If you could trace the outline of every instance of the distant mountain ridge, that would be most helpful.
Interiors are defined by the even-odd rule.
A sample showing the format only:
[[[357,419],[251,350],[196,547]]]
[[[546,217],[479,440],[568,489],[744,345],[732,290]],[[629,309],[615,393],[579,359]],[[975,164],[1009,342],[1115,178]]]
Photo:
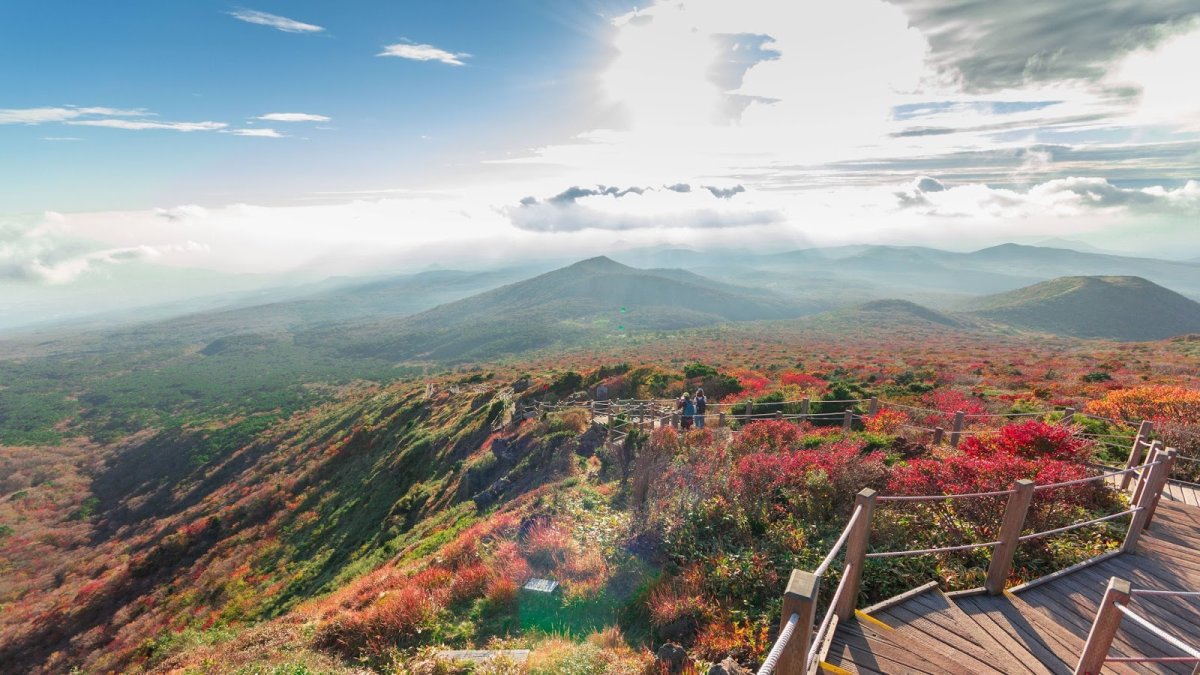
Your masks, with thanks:
[[[398,320],[338,328],[346,353],[405,359],[451,360],[488,357],[558,345],[567,345],[604,335],[619,337],[637,331],[676,330],[733,321],[794,318],[832,307],[819,299],[804,303],[780,297],[768,291],[720,282],[680,269],[637,269],[600,256],[447,304]]]
[[[1121,276],[1072,276],[1057,278],[1020,289],[979,299],[970,304],[970,314],[1020,328],[1085,338],[1099,338],[1132,341],[1157,340],[1200,331],[1200,304],[1177,293],[1139,277]]]

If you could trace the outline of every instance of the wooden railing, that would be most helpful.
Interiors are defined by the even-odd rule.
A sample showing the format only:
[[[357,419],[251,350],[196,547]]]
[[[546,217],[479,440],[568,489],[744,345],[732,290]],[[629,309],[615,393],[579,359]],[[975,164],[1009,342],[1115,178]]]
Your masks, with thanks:
[[[825,561],[812,573],[793,570],[784,598],[780,634],[758,674],[800,675],[811,671],[827,649],[825,637],[838,621],[845,621],[855,610],[864,566],[867,559],[930,554],[985,548],[993,548],[984,588],[989,595],[1002,593],[1011,569],[1016,547],[1023,542],[1105,522],[1126,516],[1133,516],[1119,551],[1132,551],[1154,512],[1177,454],[1175,449],[1161,449],[1155,446],[1148,462],[1117,471],[1075,480],[1040,485],[1028,480],[1019,480],[1008,490],[963,494],[908,496],[880,496],[872,489],[864,489],[857,496],[850,521]],[[998,497],[1008,495],[1008,500],[996,541],[924,549],[868,552],[871,516],[877,503],[891,501],[930,501]],[[1060,488],[1134,474],[1138,476],[1131,508],[1121,512],[1027,535],[1021,535],[1034,492]],[[814,636],[812,629],[821,577],[844,542],[846,549],[842,580],[829,605],[826,616]]]
[[[1200,592],[1141,589],[1132,589],[1129,581],[1114,576],[1110,580],[1099,607],[1079,661],[1074,671],[1075,675],[1093,675],[1099,672],[1105,663],[1200,663],[1200,648],[1188,644],[1142,616],[1128,606],[1131,600],[1138,595],[1152,595],[1195,598],[1200,599]],[[1127,618],[1180,651],[1184,652],[1184,656],[1148,656],[1114,657],[1109,655],[1116,633],[1122,621]]]

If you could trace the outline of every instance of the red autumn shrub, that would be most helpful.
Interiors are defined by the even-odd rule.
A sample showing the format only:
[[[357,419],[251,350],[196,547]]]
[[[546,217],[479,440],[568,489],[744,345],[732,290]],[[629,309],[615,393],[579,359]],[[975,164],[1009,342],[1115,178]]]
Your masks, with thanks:
[[[449,599],[452,604],[456,604],[479,597],[483,595],[491,577],[489,569],[486,565],[480,563],[459,568],[450,584]]]
[[[814,449],[785,452],[758,452],[746,455],[736,462],[732,480],[734,490],[746,504],[768,511],[784,510],[814,516],[851,502],[855,494],[864,487],[881,487],[887,472],[882,451],[863,455],[864,443],[859,440],[839,440]]]
[[[529,564],[522,555],[520,548],[514,541],[504,541],[499,544],[493,554],[490,562],[492,569],[498,576],[509,580],[518,585],[523,585],[531,575]]]
[[[926,394],[923,398],[923,405],[940,413],[931,413],[918,420],[922,426],[940,426],[947,427],[952,420],[956,412],[961,411],[968,415],[986,414],[987,410],[981,401],[975,397],[956,389],[948,388],[941,388]]]
[[[966,454],[977,456],[985,456],[997,453],[1002,453],[1030,459],[1048,459],[1084,462],[1088,460],[1093,446],[1091,442],[1074,436],[1071,428],[1058,424],[1051,424],[1037,420],[1030,420],[1026,422],[1006,425],[993,435],[983,436],[972,436],[965,439],[961,447]]]
[[[512,606],[516,602],[518,593],[519,585],[510,579],[502,577],[494,577],[488,583],[485,594],[485,598],[491,607],[498,610]]]
[[[527,535],[523,547],[526,558],[533,566],[547,570],[554,569],[565,564],[569,555],[574,552],[576,546],[569,532],[551,523],[542,523],[534,527]]]
[[[648,602],[651,622],[654,627],[675,639],[684,639],[694,635],[703,624],[709,615],[709,603],[695,586],[684,583],[667,583],[659,586],[651,592]]]
[[[791,385],[799,387],[802,389],[822,389],[828,384],[824,379],[804,373],[796,372],[787,372],[782,375],[781,382],[784,385]]]
[[[777,453],[797,447],[803,436],[803,429],[799,426],[786,421],[778,420],[763,420],[746,425],[732,442],[731,447],[732,454],[736,457],[756,453]]]

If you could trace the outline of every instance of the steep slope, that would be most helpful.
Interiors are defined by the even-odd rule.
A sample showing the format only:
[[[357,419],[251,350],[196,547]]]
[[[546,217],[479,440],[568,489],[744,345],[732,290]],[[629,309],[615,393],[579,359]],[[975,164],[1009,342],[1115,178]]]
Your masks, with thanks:
[[[319,342],[339,340],[345,353],[403,360],[408,359],[455,360],[490,357],[558,345],[567,345],[602,336],[624,336],[636,331],[674,330],[723,322],[797,317],[816,310],[775,297],[767,291],[721,283],[681,270],[646,270],[629,267],[599,256],[529,279],[438,307],[403,320],[377,322],[311,334],[306,339]]]
[[[469,392],[440,391],[427,400],[424,385],[405,384],[367,392],[303,413],[255,435],[223,438],[227,425],[143,434],[91,461],[91,496],[86,512],[68,517],[73,537],[34,537],[35,526],[16,533],[29,541],[26,554],[8,553],[22,565],[6,569],[9,583],[23,584],[7,601],[0,619],[0,672],[65,672],[78,665],[88,672],[123,672],[154,663],[215,624],[242,625],[281,615],[302,601],[341,587],[347,581],[390,560],[400,560],[417,546],[443,543],[479,517],[478,494],[491,486],[490,498],[509,501],[559,474],[573,462],[574,444],[540,443],[512,433],[511,454],[496,458],[485,446],[495,424],[513,405],[497,386],[470,388]]]
[[[1170,290],[1138,277],[1062,277],[1013,291],[980,299],[970,304],[971,314],[1015,327],[1086,338],[1103,338],[1121,340],[1155,340],[1200,331],[1200,304]]]

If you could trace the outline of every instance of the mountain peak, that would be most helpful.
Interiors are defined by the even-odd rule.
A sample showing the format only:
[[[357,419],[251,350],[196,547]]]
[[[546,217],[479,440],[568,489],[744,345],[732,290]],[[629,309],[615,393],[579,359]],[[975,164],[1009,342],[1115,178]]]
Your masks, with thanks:
[[[1014,326],[1079,337],[1125,340],[1154,340],[1200,331],[1200,304],[1139,276],[1065,276],[1012,291],[982,298],[973,303],[976,314]]]
[[[561,270],[562,271],[588,271],[595,272],[618,271],[624,271],[632,269],[632,268],[617,262],[606,256],[602,255],[579,261]]]

